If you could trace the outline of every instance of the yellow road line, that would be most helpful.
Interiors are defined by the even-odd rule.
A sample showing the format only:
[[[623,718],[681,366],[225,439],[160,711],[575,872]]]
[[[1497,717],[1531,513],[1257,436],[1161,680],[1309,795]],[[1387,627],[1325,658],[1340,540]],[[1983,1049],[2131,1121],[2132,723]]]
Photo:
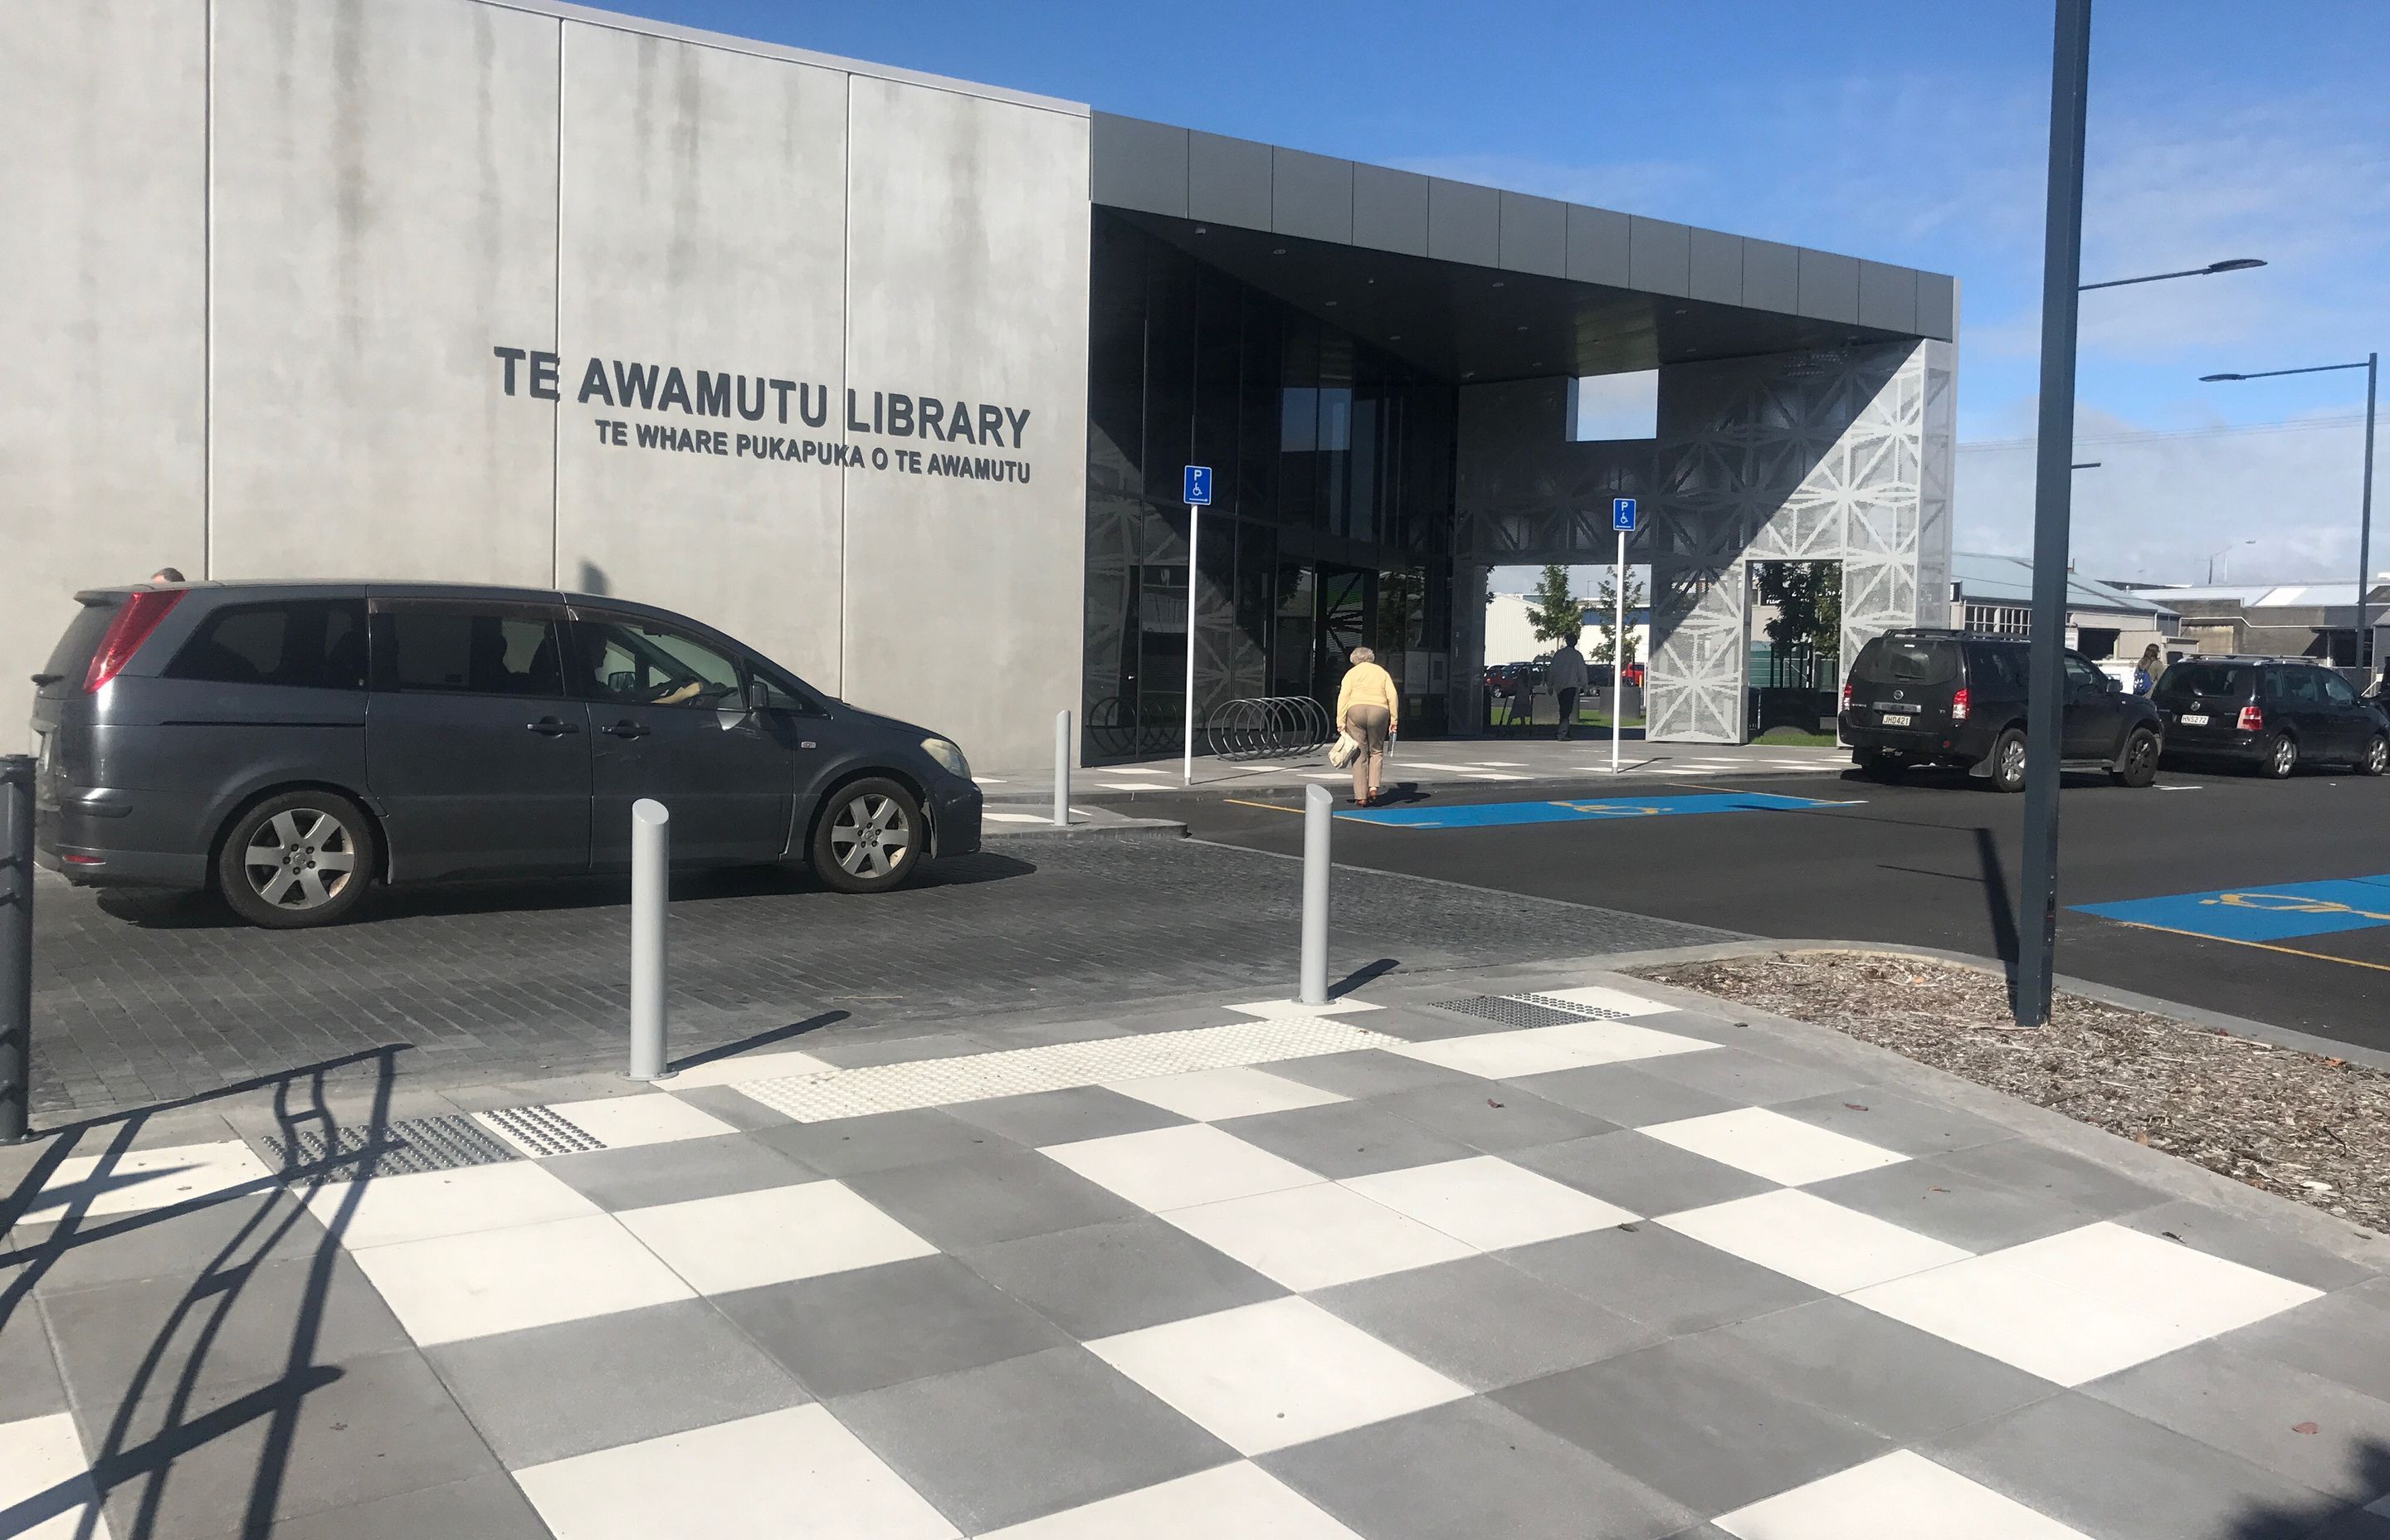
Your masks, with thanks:
[[[1223,798],[1222,801],[1231,804],[1294,814],[1300,814],[1304,810],[1300,808],[1235,798]]]
[[[2215,941],[2297,956],[2343,964],[2378,971],[2390,972],[2390,965],[2344,957],[2269,943],[2217,936],[2139,922],[2116,920],[2111,922],[2133,928],[2185,936],[2206,941]]]

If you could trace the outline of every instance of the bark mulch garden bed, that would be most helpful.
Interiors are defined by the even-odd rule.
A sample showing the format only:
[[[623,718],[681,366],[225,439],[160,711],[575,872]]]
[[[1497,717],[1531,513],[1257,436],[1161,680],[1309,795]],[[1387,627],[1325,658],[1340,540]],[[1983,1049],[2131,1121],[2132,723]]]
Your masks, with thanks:
[[[1839,1031],[2183,1159],[2262,1189],[2315,1206],[2375,1232],[2390,1232],[2390,1072],[2260,1043],[2134,1010],[2061,994],[2047,1028],[2019,1031],[2011,1020],[2006,981],[1977,969],[1896,956],[1816,953],[1639,969],[1641,976]]]

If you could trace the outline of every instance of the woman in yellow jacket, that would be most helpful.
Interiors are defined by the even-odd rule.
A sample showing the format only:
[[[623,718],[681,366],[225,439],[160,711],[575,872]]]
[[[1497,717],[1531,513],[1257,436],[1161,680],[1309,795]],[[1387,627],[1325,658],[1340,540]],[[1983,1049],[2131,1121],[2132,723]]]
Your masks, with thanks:
[[[1338,729],[1355,738],[1362,747],[1352,762],[1354,803],[1367,807],[1377,800],[1388,743],[1398,727],[1399,693],[1388,672],[1376,663],[1372,649],[1362,646],[1350,651],[1351,667],[1342,680],[1337,705]]]

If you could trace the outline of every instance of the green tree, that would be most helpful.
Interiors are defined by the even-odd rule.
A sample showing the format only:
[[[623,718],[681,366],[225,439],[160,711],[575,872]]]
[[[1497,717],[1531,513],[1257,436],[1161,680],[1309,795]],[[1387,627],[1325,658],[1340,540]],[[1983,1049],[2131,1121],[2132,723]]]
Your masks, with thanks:
[[[1594,639],[1586,650],[1589,663],[1609,664],[1613,658],[1613,635],[1616,631],[1617,594],[1615,576],[1612,573],[1604,576],[1594,607],[1597,617],[1593,625]],[[1630,623],[1625,638],[1625,651],[1622,661],[1628,664],[1638,661],[1638,638],[1632,627],[1631,614],[1646,605],[1645,585],[1629,571],[1626,597]]]
[[[1548,564],[1544,568],[1530,607],[1529,618],[1536,641],[1551,641],[1582,631],[1583,601],[1571,594],[1569,571],[1564,565]]]
[[[1777,609],[1779,614],[1765,626],[1769,640],[1781,648],[1805,648],[1817,655],[1833,655],[1839,652],[1842,602],[1842,571],[1840,562],[1773,562],[1761,565],[1758,585],[1760,598]]]

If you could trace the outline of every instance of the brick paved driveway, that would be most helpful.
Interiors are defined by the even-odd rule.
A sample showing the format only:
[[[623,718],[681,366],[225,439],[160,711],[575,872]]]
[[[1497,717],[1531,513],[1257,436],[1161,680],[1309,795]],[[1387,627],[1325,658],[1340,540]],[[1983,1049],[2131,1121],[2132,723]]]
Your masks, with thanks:
[[[408,1081],[435,1087],[608,1068],[621,1061],[627,1017],[624,884],[610,879],[385,892],[358,922],[320,932],[275,932],[240,928],[199,899],[103,898],[45,879],[37,898],[36,1113],[149,1105],[394,1043]],[[805,1024],[808,1040],[983,1008],[1060,1007],[1099,1016],[1124,1001],[1294,978],[1300,874],[1284,860],[1193,842],[1012,841],[992,853],[943,866],[919,888],[868,901],[826,892],[803,876],[738,872],[677,883],[672,931],[675,1054]],[[1405,878],[1342,871],[1334,893],[1339,971],[1389,957],[1410,969],[1591,954],[1722,939],[1698,927]]]

